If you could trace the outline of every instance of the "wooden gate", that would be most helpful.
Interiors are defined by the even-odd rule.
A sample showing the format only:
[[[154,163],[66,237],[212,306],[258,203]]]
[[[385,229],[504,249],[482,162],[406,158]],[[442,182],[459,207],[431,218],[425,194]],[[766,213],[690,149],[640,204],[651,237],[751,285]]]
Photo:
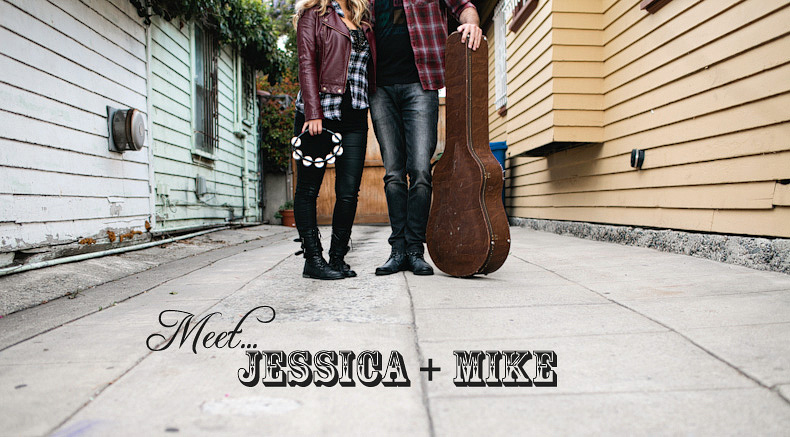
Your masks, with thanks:
[[[383,181],[385,170],[370,118],[368,119],[369,127],[365,166],[362,177],[355,223],[388,223],[388,213]],[[335,200],[334,186],[335,182],[335,165],[329,165],[326,171],[317,202],[317,219],[319,224],[331,224]],[[443,151],[445,142],[445,115],[444,98],[440,98],[438,133],[437,155]]]

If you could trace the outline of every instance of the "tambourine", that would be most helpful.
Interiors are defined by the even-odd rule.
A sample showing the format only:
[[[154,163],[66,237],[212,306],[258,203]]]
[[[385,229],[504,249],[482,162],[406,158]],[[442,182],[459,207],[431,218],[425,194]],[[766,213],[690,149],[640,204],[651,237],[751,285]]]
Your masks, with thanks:
[[[309,132],[306,130],[291,139],[291,144],[293,148],[293,158],[297,161],[302,161],[302,164],[307,167],[313,165],[317,168],[321,168],[325,165],[332,164],[336,161],[336,157],[343,155],[343,148],[341,144],[342,138],[341,134],[337,133],[325,128],[322,129],[330,134],[334,145],[331,152],[323,157],[313,157],[304,153],[300,149],[301,145],[301,136]]]

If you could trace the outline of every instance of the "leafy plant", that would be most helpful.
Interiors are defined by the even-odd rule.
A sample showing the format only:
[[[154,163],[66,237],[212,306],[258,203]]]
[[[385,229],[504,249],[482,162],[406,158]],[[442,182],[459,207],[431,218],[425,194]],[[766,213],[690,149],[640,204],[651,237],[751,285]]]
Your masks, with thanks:
[[[276,37],[281,48],[284,46],[284,64],[286,69],[292,71],[298,71],[298,65],[296,37],[296,31],[293,25],[292,20],[295,0],[271,0],[271,16]]]
[[[277,213],[275,213],[274,218],[281,219],[282,219],[282,211],[286,210],[293,209],[294,205],[294,204],[293,200],[289,200],[284,203],[284,204],[280,206]]]
[[[281,172],[285,170],[291,157],[290,140],[293,135],[293,128],[295,112],[293,101],[299,91],[299,86],[295,79],[295,74],[290,70],[283,75],[282,81],[270,86],[268,77],[262,76],[258,78],[258,88],[270,94],[268,98],[263,98],[260,110],[260,131],[261,157],[265,171],[274,172]]]
[[[279,78],[284,68],[286,57],[277,47],[277,39],[269,7],[260,0],[130,0],[131,4],[136,7],[139,15],[150,25],[150,16],[158,15],[169,21],[177,18],[186,21],[195,20],[218,35],[220,43],[237,49],[253,68],[265,72],[273,84]]]

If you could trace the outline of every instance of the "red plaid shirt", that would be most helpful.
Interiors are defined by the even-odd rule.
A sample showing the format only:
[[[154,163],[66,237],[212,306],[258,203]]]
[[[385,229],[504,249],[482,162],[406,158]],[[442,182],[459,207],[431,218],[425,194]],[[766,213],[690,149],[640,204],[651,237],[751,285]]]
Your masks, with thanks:
[[[405,16],[418,72],[422,86],[426,90],[437,90],[444,87],[445,59],[445,50],[447,34],[447,21],[445,9],[440,6],[440,1],[444,2],[453,15],[458,20],[463,9],[476,7],[468,0],[403,0]],[[375,0],[370,0],[371,19],[375,28]],[[379,47],[379,51],[387,49],[384,47]]]

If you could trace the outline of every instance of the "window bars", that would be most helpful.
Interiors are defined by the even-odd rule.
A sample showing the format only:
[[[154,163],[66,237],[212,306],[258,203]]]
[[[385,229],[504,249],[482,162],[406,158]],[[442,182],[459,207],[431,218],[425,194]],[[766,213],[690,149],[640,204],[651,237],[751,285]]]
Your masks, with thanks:
[[[213,154],[218,145],[218,67],[219,45],[215,35],[195,25],[195,106],[194,110],[195,118],[194,122],[195,134],[195,148],[209,154]]]
[[[248,63],[242,61],[242,120],[248,122],[251,126],[254,121],[254,109],[256,94],[254,69],[250,67]]]
[[[494,14],[494,23],[495,33],[494,37],[495,61],[495,107],[497,110],[507,106],[507,82],[506,27],[506,20],[504,6],[506,1],[502,1],[497,7]]]

